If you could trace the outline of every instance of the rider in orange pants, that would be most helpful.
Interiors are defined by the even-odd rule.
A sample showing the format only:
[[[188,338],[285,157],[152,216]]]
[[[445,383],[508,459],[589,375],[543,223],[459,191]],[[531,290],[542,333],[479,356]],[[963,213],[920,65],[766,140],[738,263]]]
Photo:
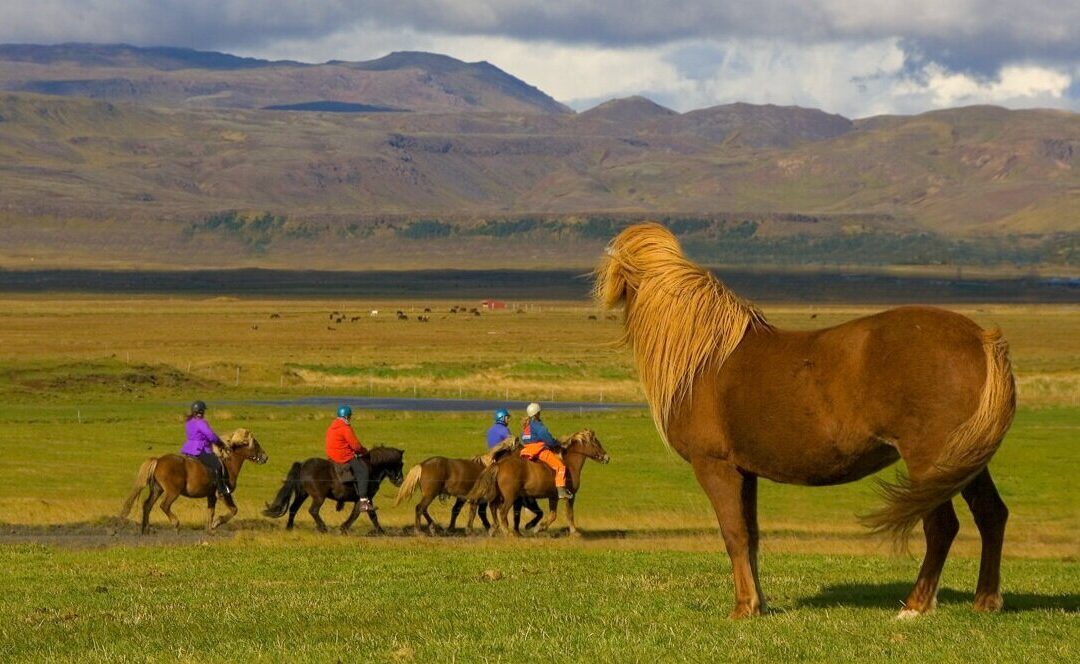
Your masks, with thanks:
[[[566,485],[566,468],[559,456],[551,450],[558,447],[558,443],[540,419],[539,415],[541,408],[538,403],[530,403],[526,410],[528,416],[523,425],[522,441],[524,446],[521,452],[522,457],[529,460],[539,460],[555,470],[555,484],[560,498],[569,499],[572,495]]]

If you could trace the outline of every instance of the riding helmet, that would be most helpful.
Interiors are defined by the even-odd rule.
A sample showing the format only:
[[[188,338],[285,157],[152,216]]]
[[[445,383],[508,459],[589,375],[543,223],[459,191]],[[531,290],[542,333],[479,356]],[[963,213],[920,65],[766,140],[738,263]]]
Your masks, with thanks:
[[[526,409],[526,413],[528,417],[534,417],[541,412],[541,407],[539,403],[533,402],[528,405]]]
[[[192,414],[204,414],[206,410],[206,404],[200,400],[195,400],[191,405],[190,410]]]
[[[341,405],[337,410],[337,416],[345,419],[351,418],[352,414],[352,410],[350,406],[346,405]]]
[[[506,424],[509,419],[510,415],[509,411],[505,409],[499,409],[495,411],[494,418],[496,423]]]

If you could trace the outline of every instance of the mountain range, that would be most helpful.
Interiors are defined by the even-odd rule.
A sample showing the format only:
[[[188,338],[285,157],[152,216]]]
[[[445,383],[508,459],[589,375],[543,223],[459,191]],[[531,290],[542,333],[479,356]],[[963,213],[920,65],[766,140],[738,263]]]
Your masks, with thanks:
[[[620,225],[644,218],[663,218],[702,257],[719,261],[936,262],[1047,262],[1074,269],[1080,232],[1080,115],[1057,111],[968,107],[916,115],[850,119],[811,108],[732,104],[679,113],[641,97],[615,99],[579,114],[489,63],[466,63],[442,55],[401,52],[372,61],[314,64],[256,59],[182,49],[70,44],[58,46],[0,45],[0,265],[181,266],[249,265],[344,268],[324,247],[342,241],[365,267],[468,266],[478,253],[491,252],[487,266],[585,265]],[[520,250],[503,254],[509,237]]]

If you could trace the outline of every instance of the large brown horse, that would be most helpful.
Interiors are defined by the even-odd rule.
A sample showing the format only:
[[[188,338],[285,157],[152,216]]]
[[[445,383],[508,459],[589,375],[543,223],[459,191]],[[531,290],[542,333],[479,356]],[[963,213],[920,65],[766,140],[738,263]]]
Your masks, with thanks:
[[[354,503],[353,510],[340,528],[341,534],[346,534],[360,514],[357,491],[354,482],[336,483],[332,475],[333,469],[330,461],[324,458],[317,457],[293,464],[273,502],[267,505],[262,514],[272,518],[277,518],[289,512],[286,528],[290,531],[294,526],[295,517],[303,503],[310,497],[312,501],[309,510],[319,532],[327,532],[328,528],[320,515],[321,506],[329,498],[337,502],[339,511],[345,501]],[[401,486],[403,479],[403,450],[390,447],[377,446],[370,449],[367,460],[370,466],[370,472],[366,497],[373,500],[379,489],[383,479],[388,479],[396,486]],[[379,523],[375,510],[367,512],[376,534],[385,532]]]
[[[929,307],[903,307],[817,331],[784,331],[771,326],[757,309],[736,297],[710,273],[686,259],[672,232],[655,223],[629,227],[612,240],[596,273],[595,295],[605,307],[624,306],[625,342],[631,346],[657,429],[664,441],[689,462],[715,510],[733,567],[736,617],[758,614],[766,609],[758,575],[757,479],[761,477],[788,484],[825,485],[855,481],[902,459],[908,468],[895,485],[884,485],[885,507],[863,518],[867,524],[902,541],[921,519],[927,551],[915,585],[905,601],[902,616],[918,615],[934,609],[941,570],[959,524],[950,498],[959,492],[968,503],[982,538],[982,556],[974,608],[994,612],[1003,606],[999,585],[1000,559],[1007,511],[986,468],[1015,415],[1015,389],[1006,344],[997,330],[987,331],[961,315]]]
[[[547,529],[557,517],[558,493],[554,481],[554,471],[541,462],[529,461],[515,453],[503,457],[482,473],[468,499],[471,504],[469,522],[470,529],[478,501],[487,501],[493,512],[491,535],[495,535],[499,530],[516,536],[520,535],[516,522],[514,529],[510,529],[508,515],[511,508],[520,497],[549,499],[549,512],[546,518],[537,525],[534,532],[541,532]],[[567,467],[568,487],[574,496],[565,502],[570,535],[578,534],[573,508],[581,483],[581,472],[586,460],[591,459],[605,465],[611,460],[593,431],[586,429],[560,440],[563,461]]]
[[[149,493],[143,504],[141,530],[144,534],[148,531],[150,513],[155,502],[164,494],[161,509],[176,529],[180,528],[180,521],[169,509],[179,496],[207,499],[207,513],[206,528],[208,532],[229,521],[238,511],[232,496],[222,496],[230,512],[226,515],[215,518],[214,514],[217,498],[216,486],[206,467],[198,460],[178,454],[169,454],[164,456],[147,459],[139,469],[132,491],[123,504],[120,513],[120,518],[126,518],[143,488],[149,488]],[[240,471],[245,461],[250,460],[260,464],[266,463],[268,457],[249,430],[240,428],[224,439],[226,453],[224,463],[228,476],[227,482],[230,489],[235,490]]]

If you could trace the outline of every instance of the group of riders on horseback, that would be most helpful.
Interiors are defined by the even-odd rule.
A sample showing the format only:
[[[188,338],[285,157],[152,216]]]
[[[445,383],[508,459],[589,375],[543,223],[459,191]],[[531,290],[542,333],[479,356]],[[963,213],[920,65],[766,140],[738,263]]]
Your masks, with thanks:
[[[310,510],[320,531],[326,528],[317,512],[326,497],[337,501],[339,511],[345,502],[356,502],[354,512],[342,529],[347,529],[359,513],[369,513],[376,530],[380,530],[372,501],[379,482],[385,477],[400,487],[402,480],[402,451],[378,446],[370,451],[363,446],[352,427],[352,407],[341,404],[325,434],[326,460],[314,459],[294,464],[278,497],[263,513],[274,518],[290,511],[289,528],[300,505],[310,496],[313,500]],[[554,491],[550,497],[571,501],[573,494],[567,484],[567,467],[560,455],[563,448],[541,418],[541,405],[534,402],[527,406],[520,438],[514,436],[509,426],[510,412],[503,407],[495,411],[493,424],[486,432],[487,454],[476,459],[484,459],[483,467],[489,466],[497,459],[515,452],[521,459],[545,465],[551,469]],[[213,430],[205,418],[207,405],[202,401],[194,401],[185,419],[186,440],[176,460],[189,459],[188,479],[205,472],[204,487],[197,494],[207,497],[211,507],[218,494],[234,509],[232,495],[236,477],[231,476],[225,462],[233,451]],[[521,495],[513,501],[516,524],[523,506],[537,515],[531,523],[535,525],[543,514],[534,496]],[[480,498],[472,502],[480,509],[481,520],[488,526],[484,509],[490,501]],[[390,469],[372,458],[372,451],[384,458],[390,453]],[[181,481],[180,495],[193,495],[187,488],[189,481]],[[453,514],[455,519],[464,501],[460,497]],[[141,472],[135,488],[146,479]],[[144,529],[148,510],[144,508]]]

